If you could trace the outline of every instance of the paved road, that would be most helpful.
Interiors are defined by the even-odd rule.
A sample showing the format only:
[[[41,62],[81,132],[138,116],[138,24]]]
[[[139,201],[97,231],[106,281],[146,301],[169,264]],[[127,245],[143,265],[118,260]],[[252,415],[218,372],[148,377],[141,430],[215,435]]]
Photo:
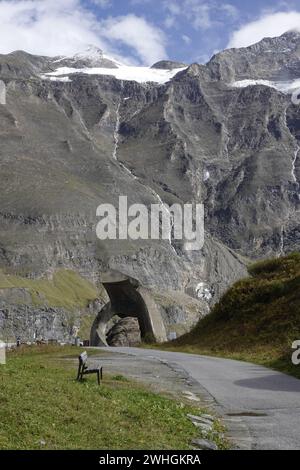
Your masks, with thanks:
[[[134,348],[108,348],[110,352],[115,352],[160,360],[184,369],[199,385],[199,391],[204,389],[215,400],[217,411],[223,415],[230,434],[240,448],[265,449],[300,449],[300,380],[293,378],[281,373],[253,364],[238,361],[173,352]]]

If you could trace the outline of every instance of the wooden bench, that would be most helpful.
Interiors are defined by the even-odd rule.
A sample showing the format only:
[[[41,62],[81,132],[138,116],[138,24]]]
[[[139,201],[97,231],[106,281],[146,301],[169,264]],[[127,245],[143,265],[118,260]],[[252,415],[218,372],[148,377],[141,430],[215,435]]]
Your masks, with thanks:
[[[81,381],[82,380],[84,375],[91,374],[97,374],[98,383],[100,386],[100,377],[102,381],[103,375],[103,368],[99,366],[98,368],[92,368],[87,365],[88,356],[86,351],[79,355],[79,364],[77,377],[77,381]]]

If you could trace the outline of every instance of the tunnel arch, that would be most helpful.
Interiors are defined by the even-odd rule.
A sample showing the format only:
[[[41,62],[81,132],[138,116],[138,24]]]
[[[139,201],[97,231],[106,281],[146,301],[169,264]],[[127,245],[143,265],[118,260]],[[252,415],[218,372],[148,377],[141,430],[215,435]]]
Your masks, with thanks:
[[[153,298],[150,290],[139,285],[138,281],[128,278],[123,278],[119,279],[114,276],[106,282],[102,282],[110,300],[100,311],[94,321],[91,329],[90,342],[91,346],[107,346],[106,335],[106,330],[107,324],[113,316],[117,315],[122,318],[129,317],[137,318],[139,323],[142,338],[151,337],[158,342],[166,341],[167,337],[165,328],[161,314]]]

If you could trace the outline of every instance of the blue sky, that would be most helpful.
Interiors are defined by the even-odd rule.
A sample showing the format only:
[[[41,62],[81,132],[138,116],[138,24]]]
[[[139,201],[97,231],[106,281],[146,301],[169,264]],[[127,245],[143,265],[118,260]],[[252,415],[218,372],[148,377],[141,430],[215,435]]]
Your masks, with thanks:
[[[192,0],[106,0],[98,1],[88,0],[84,2],[88,8],[92,8],[99,18],[106,18],[110,16],[122,16],[133,14],[144,18],[162,30],[166,36],[166,49],[169,57],[184,62],[200,62],[208,60],[215,52],[225,48],[229,43],[233,32],[240,29],[244,25],[257,20],[262,17],[279,12],[300,11],[300,1],[278,2],[271,0],[254,0],[250,1],[240,0],[223,1],[219,0],[210,1]],[[127,49],[123,54],[130,53]]]
[[[28,52],[44,55],[69,55],[83,49],[87,44],[93,44],[103,49],[109,54],[130,63],[150,65],[157,60],[168,58],[185,62],[205,62],[216,52],[225,48],[246,46],[259,40],[265,36],[277,36],[290,29],[300,29],[300,0],[285,1],[263,0],[265,1],[222,0],[0,0],[0,53],[6,53],[19,49],[24,49]]]

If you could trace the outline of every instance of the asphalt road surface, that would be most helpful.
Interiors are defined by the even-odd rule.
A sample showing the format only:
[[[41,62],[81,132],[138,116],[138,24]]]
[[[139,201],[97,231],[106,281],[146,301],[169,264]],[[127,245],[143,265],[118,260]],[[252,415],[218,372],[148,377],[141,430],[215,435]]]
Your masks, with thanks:
[[[102,348],[106,351],[136,356],[147,359],[151,358],[182,369],[195,381],[199,384],[199,391],[203,391],[214,400],[216,410],[222,417],[231,437],[238,447],[256,449],[300,449],[300,380],[258,365],[232,360],[181,353],[137,348]]]

